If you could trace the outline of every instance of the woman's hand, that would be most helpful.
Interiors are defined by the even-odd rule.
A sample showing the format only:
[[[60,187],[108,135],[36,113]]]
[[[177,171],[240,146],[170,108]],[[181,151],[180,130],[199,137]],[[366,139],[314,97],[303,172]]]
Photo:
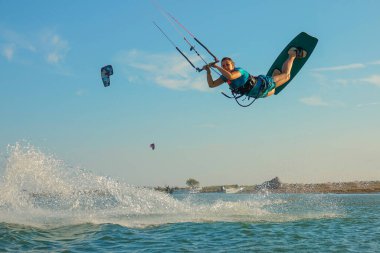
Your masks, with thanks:
[[[204,68],[201,69],[207,70],[205,71],[210,72],[210,68],[217,68],[216,62],[212,62],[214,63],[210,63],[202,67]]]
[[[209,67],[215,68],[217,65],[216,66],[217,62],[214,62],[207,65],[211,66]]]
[[[209,74],[210,72],[210,67],[208,63],[207,65],[203,66],[204,67],[202,69],[206,70]]]

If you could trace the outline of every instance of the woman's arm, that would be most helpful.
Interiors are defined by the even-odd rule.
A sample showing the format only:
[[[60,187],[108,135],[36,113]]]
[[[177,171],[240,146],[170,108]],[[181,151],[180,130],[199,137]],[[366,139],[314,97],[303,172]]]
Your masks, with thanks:
[[[219,70],[223,76],[227,78],[229,80],[233,80],[239,78],[241,75],[242,74],[238,71],[229,72],[224,69],[221,67],[215,64],[210,67],[213,67]]]
[[[219,77],[218,79],[214,80],[213,79],[211,74],[210,67],[206,65],[204,68],[206,70],[207,74],[207,81],[210,88],[213,88],[218,86],[224,83],[224,80],[223,79]]]

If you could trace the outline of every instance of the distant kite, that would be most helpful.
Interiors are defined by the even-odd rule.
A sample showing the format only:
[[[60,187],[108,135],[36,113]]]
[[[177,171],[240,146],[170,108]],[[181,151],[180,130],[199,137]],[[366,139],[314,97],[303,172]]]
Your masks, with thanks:
[[[153,151],[155,148],[155,144],[153,142],[151,145],[150,143],[150,147]]]
[[[101,68],[101,77],[105,88],[106,87],[110,86],[110,75],[113,75],[113,69],[111,65],[108,65]]]

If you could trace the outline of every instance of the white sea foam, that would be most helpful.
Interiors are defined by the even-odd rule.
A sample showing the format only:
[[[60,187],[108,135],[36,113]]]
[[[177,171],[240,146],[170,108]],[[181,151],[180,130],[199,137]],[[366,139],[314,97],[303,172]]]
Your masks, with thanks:
[[[283,222],[304,219],[317,219],[337,216],[336,206],[334,202],[329,203],[319,197],[307,201],[298,199],[287,198],[265,194],[261,195],[236,195],[232,198],[224,194],[215,195],[199,194],[182,197],[175,197],[150,189],[131,185],[108,177],[100,176],[82,169],[69,166],[52,155],[43,152],[29,144],[18,143],[8,147],[4,170],[0,183],[0,222],[15,223],[36,226],[58,226],[88,223],[112,223],[135,227],[184,222],[234,222],[238,221],[247,222]],[[316,204],[323,209],[315,210]]]

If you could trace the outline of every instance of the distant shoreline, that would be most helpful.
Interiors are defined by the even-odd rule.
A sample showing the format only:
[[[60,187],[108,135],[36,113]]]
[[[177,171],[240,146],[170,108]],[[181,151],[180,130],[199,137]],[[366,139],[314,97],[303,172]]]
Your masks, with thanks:
[[[278,182],[275,186],[267,183],[272,181],[272,180],[259,185],[225,185],[209,186],[199,187],[198,193],[226,192],[227,193],[258,193],[263,191],[273,193],[321,193],[344,194],[355,194],[376,193],[380,193],[380,181],[353,181],[355,182],[326,183],[304,184],[298,183],[280,183],[277,178]],[[167,187],[155,187],[156,190],[168,192],[171,190],[171,193],[178,191],[186,191],[190,189],[187,187]]]

